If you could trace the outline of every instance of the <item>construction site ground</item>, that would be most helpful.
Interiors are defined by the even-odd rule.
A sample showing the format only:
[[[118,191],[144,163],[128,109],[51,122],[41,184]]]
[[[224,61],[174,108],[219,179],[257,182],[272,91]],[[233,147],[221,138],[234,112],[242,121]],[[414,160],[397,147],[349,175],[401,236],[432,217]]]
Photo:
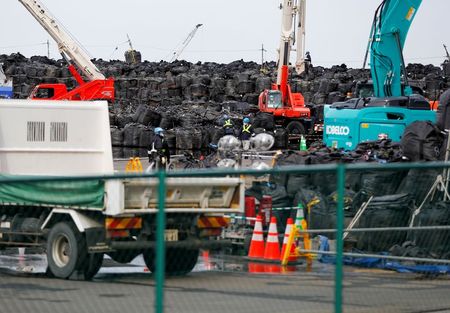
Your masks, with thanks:
[[[334,312],[334,265],[320,263],[316,261],[310,267],[304,263],[282,270],[276,266],[251,262],[245,257],[225,255],[221,252],[209,253],[202,252],[194,271],[185,277],[170,277],[165,279],[165,312],[315,312]],[[92,282],[53,279],[45,277],[46,260],[44,254],[19,254],[16,248],[0,252],[1,312],[28,313],[30,308],[35,312],[66,312],[70,313],[89,312],[152,312],[154,307],[155,279],[152,273],[148,272],[141,257],[137,257],[131,264],[125,265],[117,263],[106,257],[103,266]],[[448,294],[450,287],[450,276],[425,277],[417,274],[398,273],[390,271],[344,267],[344,312],[450,312],[450,298]]]

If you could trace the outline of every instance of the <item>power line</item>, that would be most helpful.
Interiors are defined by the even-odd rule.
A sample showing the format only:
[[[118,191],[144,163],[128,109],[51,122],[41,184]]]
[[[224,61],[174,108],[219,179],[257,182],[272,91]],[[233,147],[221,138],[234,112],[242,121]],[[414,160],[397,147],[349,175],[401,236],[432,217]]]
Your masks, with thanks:
[[[36,46],[47,45],[47,42],[41,42],[43,43],[28,44],[18,45],[4,46],[0,46],[1,49],[18,48],[27,47],[32,47]]]

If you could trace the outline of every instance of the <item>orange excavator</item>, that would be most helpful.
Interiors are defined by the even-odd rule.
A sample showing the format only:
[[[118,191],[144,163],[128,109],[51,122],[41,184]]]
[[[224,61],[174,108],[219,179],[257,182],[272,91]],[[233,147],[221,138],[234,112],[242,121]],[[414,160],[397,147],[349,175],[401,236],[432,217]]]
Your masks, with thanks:
[[[260,94],[258,103],[260,111],[272,114],[274,116],[276,124],[280,125],[286,128],[289,133],[290,138],[312,132],[314,124],[311,118],[311,110],[305,104],[304,96],[300,93],[292,92],[291,87],[288,82],[289,74],[289,64],[290,52],[293,45],[296,44],[297,58],[295,68],[298,74],[303,73],[308,63],[304,56],[305,20],[305,16],[306,0],[284,0],[281,6],[282,12],[282,24],[278,63],[277,82],[273,83],[270,90],[265,90]]]

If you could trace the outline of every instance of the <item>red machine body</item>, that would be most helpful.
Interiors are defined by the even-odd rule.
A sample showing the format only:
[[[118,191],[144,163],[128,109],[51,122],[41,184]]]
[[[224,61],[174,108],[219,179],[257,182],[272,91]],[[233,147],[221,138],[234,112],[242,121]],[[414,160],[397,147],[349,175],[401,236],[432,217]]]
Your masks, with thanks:
[[[84,101],[95,100],[107,100],[114,103],[115,94],[114,89],[114,79],[111,78],[102,80],[94,80],[86,82],[76,70],[74,66],[70,64],[69,70],[74,77],[78,84],[79,85],[71,90],[67,90],[67,86],[61,83],[51,84],[40,84],[36,86],[28,97],[33,100],[80,100]]]

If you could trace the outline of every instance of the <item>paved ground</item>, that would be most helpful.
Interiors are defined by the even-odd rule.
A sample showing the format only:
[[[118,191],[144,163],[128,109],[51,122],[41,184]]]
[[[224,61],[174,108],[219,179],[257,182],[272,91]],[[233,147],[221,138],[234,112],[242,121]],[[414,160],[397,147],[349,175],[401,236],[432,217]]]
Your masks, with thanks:
[[[334,301],[333,296],[334,289],[333,266],[316,264],[309,268],[302,264],[282,271],[279,267],[249,263],[243,257],[213,256],[209,258],[201,256],[194,272],[185,277],[175,277],[166,279],[165,298],[165,312],[305,312],[333,312]],[[58,280],[46,278],[43,273],[46,266],[45,256],[39,255],[28,255],[8,254],[2,253],[0,257],[0,312],[28,313],[33,312],[66,312],[71,313],[94,312],[98,313],[131,312],[154,312],[154,303],[155,281],[152,274],[147,271],[141,258],[136,258],[131,265],[123,266],[105,258],[104,266],[92,282]],[[428,279],[417,275],[401,274],[385,271],[350,268],[345,269],[344,312],[450,312],[450,276]]]

